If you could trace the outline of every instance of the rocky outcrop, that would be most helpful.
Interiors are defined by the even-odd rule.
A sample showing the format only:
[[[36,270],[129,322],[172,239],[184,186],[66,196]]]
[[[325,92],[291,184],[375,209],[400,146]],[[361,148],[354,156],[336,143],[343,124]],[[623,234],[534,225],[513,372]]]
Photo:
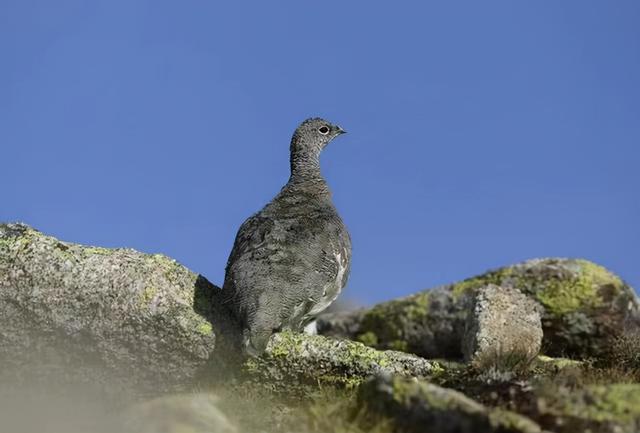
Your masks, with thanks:
[[[388,376],[375,378],[362,386],[359,395],[360,404],[374,414],[383,414],[393,425],[392,431],[404,432],[447,433],[469,432],[480,433],[540,433],[541,429],[535,422],[515,413],[498,409],[489,409],[456,391],[440,387],[423,381]]]
[[[8,377],[27,376],[30,382],[37,381],[37,376],[52,380],[100,383],[116,392],[119,388],[133,385],[143,390],[173,390],[188,386],[212,355],[216,342],[216,332],[212,324],[217,313],[213,298],[218,289],[204,279],[168,257],[158,254],[145,254],[129,249],[109,249],[84,246],[60,241],[21,224],[1,224],[0,229],[0,359],[3,381]]]
[[[357,341],[283,332],[273,336],[263,357],[244,359],[234,349],[237,328],[215,286],[169,258],[125,249],[104,249],[63,242],[21,224],[0,224],[0,429],[64,432],[145,431],[266,431],[315,432],[335,430],[384,433],[398,431],[535,433],[542,431],[637,432],[640,428],[638,302],[631,288],[603,268],[586,261],[561,259],[534,260],[363,310],[326,315],[317,323],[321,333],[351,337]],[[407,353],[412,352],[428,357],[460,357],[463,348],[471,364],[503,354],[508,368],[513,360],[525,359],[524,368],[514,374],[489,374],[450,359],[436,362]],[[547,353],[565,353],[586,361],[533,357],[539,346],[541,321]],[[161,397],[166,391],[200,391]],[[119,424],[123,406],[128,428]],[[151,400],[137,405],[142,393]]]
[[[21,224],[6,224],[0,226],[0,356],[3,377],[19,378],[25,375],[32,386],[39,376],[61,383],[84,382],[104,386],[116,394],[127,388],[145,392],[177,390],[230,373],[233,367],[227,357],[213,352],[223,336],[232,335],[233,323],[219,298],[219,289],[173,260],[161,255],[144,254],[130,249],[111,249],[83,246],[60,241]],[[405,353],[377,351],[357,342],[329,340],[325,337],[283,333],[273,338],[264,357],[247,361],[244,370],[252,378],[278,386],[319,382],[349,387],[376,373],[383,372],[424,377],[438,370],[438,364]]]
[[[198,393],[167,396],[158,398],[136,405],[129,409],[124,417],[123,431],[127,433],[238,433],[238,429],[234,426],[217,406],[218,398],[212,394]]]
[[[548,430],[559,433],[591,432],[598,433],[637,433],[640,429],[640,383],[626,383],[624,384],[591,385],[581,389],[574,389],[566,387],[551,387],[539,390],[535,410],[535,416],[540,419]]]
[[[445,357],[458,357],[462,355],[460,344],[463,334],[469,299],[474,290],[489,284],[493,284],[518,290],[539,303],[542,308],[542,320],[545,352],[552,355],[601,356],[609,352],[613,341],[627,329],[637,327],[639,322],[639,303],[634,291],[618,277],[602,267],[585,260],[563,259],[536,259],[491,271],[479,276],[400,299],[383,303],[366,310],[322,316],[317,323],[318,333],[354,339],[376,348],[402,350],[430,358]]]
[[[518,367],[518,363],[527,365],[539,354],[543,335],[540,316],[536,302],[517,290],[489,284],[476,290],[471,296],[470,306],[465,325],[465,330],[462,341],[462,350],[466,361],[481,370],[506,368],[510,370]]]
[[[245,366],[245,371],[255,382],[269,386],[276,391],[292,392],[293,387],[301,385],[329,385],[349,388],[353,388],[371,376],[379,374],[390,374],[408,377],[428,377],[439,374],[443,369],[439,364],[413,355],[394,351],[379,351],[366,346],[361,343],[344,340],[329,339],[322,336],[313,336],[288,332],[283,332],[273,336],[268,345],[265,353],[262,357],[249,359]]]

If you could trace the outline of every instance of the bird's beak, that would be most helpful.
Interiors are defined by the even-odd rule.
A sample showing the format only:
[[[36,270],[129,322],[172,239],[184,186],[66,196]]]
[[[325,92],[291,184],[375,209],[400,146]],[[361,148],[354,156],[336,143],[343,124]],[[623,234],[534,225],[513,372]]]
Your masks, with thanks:
[[[341,126],[336,125],[336,129],[337,135],[345,134],[348,131],[346,131],[340,127]]]

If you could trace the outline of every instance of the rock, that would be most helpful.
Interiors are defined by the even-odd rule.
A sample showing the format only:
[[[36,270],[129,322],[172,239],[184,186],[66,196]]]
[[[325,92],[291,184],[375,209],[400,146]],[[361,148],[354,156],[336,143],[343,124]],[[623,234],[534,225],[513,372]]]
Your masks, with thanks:
[[[338,316],[332,314],[319,316],[316,323],[318,334],[351,339],[360,341],[369,346],[384,350],[389,349],[410,352],[428,358],[455,358],[461,356],[461,338],[464,328],[465,309],[463,303],[457,301],[446,288],[438,288],[431,291],[422,292],[411,296],[382,303],[367,310],[357,310],[351,313],[343,312]]]
[[[343,310],[324,313],[314,322],[314,331],[317,333],[328,336],[343,336],[358,335],[362,318],[367,309],[359,308],[358,309],[350,310],[347,309]]]
[[[478,289],[473,293],[466,321],[462,344],[462,350],[466,361],[471,363],[474,367],[484,371],[491,368],[501,371],[510,371],[520,368],[526,368],[534,359],[540,351],[543,334],[538,304],[530,298],[517,290],[491,284]]]
[[[237,433],[238,429],[232,424],[216,405],[218,398],[211,394],[200,393],[194,394],[175,395],[157,398],[137,405],[126,412],[125,431],[131,433]]]
[[[638,299],[633,289],[605,268],[585,260],[552,258],[531,260],[518,264],[498,269],[470,279],[418,293],[408,297],[379,304],[367,310],[353,312],[351,318],[343,312],[339,321],[349,326],[333,325],[334,316],[320,317],[317,324],[318,333],[355,339],[376,348],[403,350],[429,358],[461,356],[461,343],[467,311],[466,304],[474,289],[490,284],[517,289],[542,305],[543,345],[547,354],[555,356],[598,357],[609,352],[612,342],[628,328],[638,328],[640,313]]]
[[[547,429],[559,433],[591,432],[596,433],[637,433],[640,429],[640,384],[634,383],[625,384],[592,385],[582,389],[554,386],[540,392],[537,402],[536,415]]]
[[[430,433],[457,433],[462,432],[485,433],[540,433],[541,429],[536,423],[525,417],[512,412],[499,409],[490,409],[456,391],[440,387],[424,381],[387,376],[374,378],[361,386],[358,398],[360,405],[374,416],[382,415],[390,420],[394,427],[392,431]]]
[[[351,388],[358,385],[370,376],[383,373],[414,377],[428,377],[443,371],[439,364],[406,353],[391,351],[380,351],[367,347],[361,343],[302,334],[286,331],[274,335],[269,342],[265,353],[259,358],[251,358],[246,362],[245,371],[254,381],[290,393],[293,387],[306,384],[315,385],[322,384]]]
[[[145,254],[129,249],[108,249],[84,246],[60,241],[22,224],[0,224],[0,346],[1,380],[26,378],[33,383],[41,376],[43,380],[65,382],[76,380],[110,388],[117,394],[121,388],[138,387],[141,391],[182,389],[194,380],[198,371],[205,366],[215,348],[216,334],[212,325],[222,312],[213,299],[219,289],[173,260],[160,254]]]

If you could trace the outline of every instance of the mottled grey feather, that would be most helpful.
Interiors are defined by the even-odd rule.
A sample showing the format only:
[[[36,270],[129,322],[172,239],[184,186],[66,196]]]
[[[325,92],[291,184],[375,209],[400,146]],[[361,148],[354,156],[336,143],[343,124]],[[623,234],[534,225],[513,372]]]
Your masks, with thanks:
[[[346,284],[350,269],[351,245],[349,234],[332,202],[328,187],[320,173],[319,153],[331,140],[342,133],[342,129],[316,117],[303,122],[294,133],[291,145],[291,177],[278,195],[259,212],[247,219],[239,229],[227,265],[224,286],[225,295],[243,330],[244,343],[249,354],[262,353],[271,334],[281,329],[299,330],[332,302]]]

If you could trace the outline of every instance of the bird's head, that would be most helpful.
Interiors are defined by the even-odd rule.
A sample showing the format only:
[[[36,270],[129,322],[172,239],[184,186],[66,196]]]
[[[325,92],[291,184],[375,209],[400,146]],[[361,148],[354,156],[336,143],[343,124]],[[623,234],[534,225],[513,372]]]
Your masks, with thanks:
[[[346,132],[339,126],[331,123],[321,118],[309,118],[301,123],[294,132],[291,145],[292,151],[296,150],[301,151],[312,151],[319,152],[331,141],[338,136]]]

